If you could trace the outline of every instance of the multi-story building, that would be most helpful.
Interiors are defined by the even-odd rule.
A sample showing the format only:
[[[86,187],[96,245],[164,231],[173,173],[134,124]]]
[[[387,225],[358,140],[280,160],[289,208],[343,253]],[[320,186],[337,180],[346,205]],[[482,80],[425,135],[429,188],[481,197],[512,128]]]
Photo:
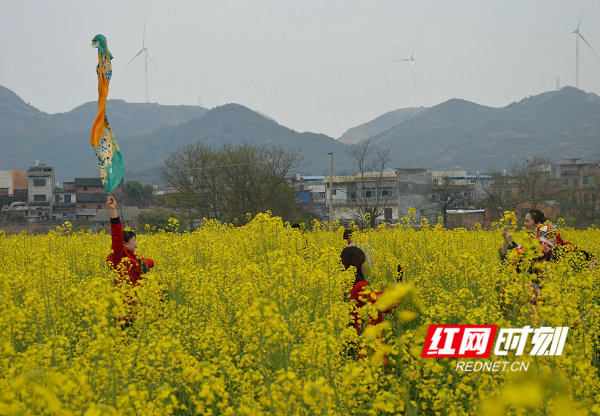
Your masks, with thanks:
[[[76,193],[75,182],[63,182],[62,190],[56,190],[54,194],[55,201],[54,202],[54,210],[51,216],[52,219],[60,221],[72,221],[76,220]]]
[[[29,208],[28,212],[28,216],[40,219],[49,219],[54,205],[54,168],[47,166],[36,161],[36,166],[29,168],[27,172],[27,187],[28,191],[27,204]]]
[[[80,219],[84,217],[90,219],[96,216],[97,211],[103,208],[106,203],[107,196],[101,180],[100,178],[75,178],[75,191],[76,217]],[[117,200],[121,200],[117,195],[122,194],[122,190],[123,180],[121,183],[113,192]]]
[[[433,171],[428,168],[404,168],[402,169],[396,169],[398,176],[398,201],[400,216],[406,216],[410,209],[415,209],[415,216],[418,221],[425,218],[432,222],[436,220],[439,215],[439,210],[436,204],[432,200]]]
[[[439,201],[440,196],[438,191],[446,185],[461,193],[460,198],[471,203],[487,198],[490,187],[494,180],[492,176],[476,172],[476,174],[468,174],[467,171],[432,171],[432,184],[433,186],[432,199]]]
[[[290,182],[296,190],[296,200],[308,211],[321,217],[328,215],[325,198],[326,194],[326,186],[323,181],[325,177],[323,176],[304,176],[297,174]]]
[[[600,174],[600,164],[596,163],[578,163],[579,159],[567,159],[567,163],[562,163],[557,166],[558,175],[560,186],[563,188],[579,189],[584,192],[586,188],[590,188],[597,184],[596,179]]]
[[[24,203],[22,204],[17,204],[19,207],[19,215],[27,212],[26,204],[27,196],[27,172],[12,169],[10,170],[0,170],[0,212],[7,214],[12,211],[14,206],[13,203],[17,202]],[[25,203],[25,210],[21,209]]]
[[[396,171],[386,172],[367,172],[350,176],[333,177],[333,188],[332,193],[334,218],[343,221],[362,221],[365,214],[375,212],[378,216],[375,221],[387,220],[392,221],[399,219],[398,204],[398,175]],[[326,176],[323,181],[326,188],[326,203],[329,207],[329,180]]]
[[[334,185],[332,194],[334,210],[334,218],[344,221],[360,219],[367,212],[378,212],[377,221],[397,221],[408,214],[410,209],[414,209],[414,217],[417,222],[425,218],[434,223],[442,215],[444,209],[457,208],[465,209],[470,208],[473,202],[485,198],[485,191],[493,179],[490,175],[469,174],[465,171],[434,171],[428,168],[399,168],[391,172],[370,172],[360,175],[333,178]],[[451,191],[461,193],[452,198],[452,205],[440,202],[440,194],[449,191],[444,189],[444,184],[448,184]],[[326,195],[326,203],[329,204],[329,181],[325,177]],[[469,204],[465,205],[466,200]]]
[[[557,179],[558,185],[555,187],[560,190],[558,199],[566,206],[561,209],[563,217],[569,214],[583,215],[590,221],[600,218],[600,164],[596,163],[578,163],[579,159],[568,159],[567,163],[559,164],[556,169],[560,175]]]
[[[7,188],[7,196],[13,196],[16,190],[27,190],[27,172],[12,169],[10,170],[0,170],[0,188]]]
[[[291,184],[295,187],[297,194],[297,200],[302,203],[325,203],[326,186],[323,182],[325,176],[304,176],[297,174],[294,179],[291,180]]]
[[[506,173],[491,189],[496,196],[509,200],[515,201],[514,209],[519,217],[523,218],[532,206],[544,212],[548,218],[566,217],[581,209],[590,210],[600,210],[600,165],[596,163],[579,163],[579,159],[567,159],[564,163],[556,164],[545,164],[529,166],[524,169],[516,176],[510,176]],[[536,201],[532,201],[532,195],[536,196]]]

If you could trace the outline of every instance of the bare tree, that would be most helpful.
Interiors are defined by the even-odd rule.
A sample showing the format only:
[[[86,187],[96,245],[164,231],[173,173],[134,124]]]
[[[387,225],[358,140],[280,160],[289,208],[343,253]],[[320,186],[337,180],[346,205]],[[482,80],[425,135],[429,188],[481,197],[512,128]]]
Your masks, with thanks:
[[[394,189],[389,189],[384,183],[385,170],[389,162],[389,155],[391,147],[382,150],[372,144],[371,139],[367,139],[359,143],[350,146],[349,153],[355,163],[358,178],[354,185],[354,201],[358,214],[356,217],[357,223],[363,223],[366,215],[369,214],[370,218],[369,226],[375,226],[376,220],[384,214],[385,207],[394,197]]]
[[[522,201],[526,201],[530,203],[532,208],[536,207],[545,200],[552,194],[551,181],[551,163],[548,159],[536,157],[531,157],[524,166],[516,166],[511,169],[511,172],[516,181],[518,189],[518,198]]]
[[[220,192],[220,186],[222,171],[214,167],[220,165],[221,159],[219,154],[209,146],[201,143],[189,145],[171,154],[165,162],[165,167],[162,172],[165,183],[174,191],[165,197],[166,204],[171,208],[182,212],[188,221],[190,229],[194,229],[194,219],[206,217],[211,218],[221,219],[222,206],[223,202]]]
[[[228,218],[241,218],[247,213],[256,213],[270,210],[274,213],[281,216],[289,216],[295,208],[295,189],[286,181],[293,169],[298,166],[299,160],[296,154],[285,151],[281,147],[265,145],[259,146],[252,146],[246,143],[238,145],[225,144],[221,150],[224,163],[223,171],[227,202],[224,210]]]
[[[170,155],[163,170],[163,176],[166,182],[174,191],[166,197],[169,207],[185,214],[190,223],[190,228],[194,228],[194,222],[204,217],[217,219],[223,221],[230,221],[236,218],[243,223],[246,213],[253,214],[269,210],[278,215],[288,215],[295,207],[295,195],[293,187],[286,182],[286,178],[297,164],[297,156],[276,146],[252,146],[246,143],[235,145],[228,144],[217,150],[203,144],[200,143],[184,147]]]
[[[600,203],[600,175],[590,176],[585,179],[589,182],[587,184],[581,183],[579,189],[566,189],[562,191],[559,197],[564,208],[568,211],[575,211],[581,225],[589,226],[595,222],[599,218],[598,211]],[[585,178],[582,177],[580,179],[582,183]]]
[[[520,203],[517,186],[516,179],[508,175],[504,172],[495,171],[490,173],[490,176],[492,176],[493,180],[482,184],[482,188],[487,197],[485,199],[482,206],[495,211],[499,218],[504,211],[514,211]]]
[[[448,210],[454,208],[464,208],[469,205],[472,201],[471,199],[472,187],[466,184],[457,184],[453,178],[444,176],[439,183],[433,184],[431,190],[440,209],[440,213],[443,219],[443,224],[446,229],[448,226]]]

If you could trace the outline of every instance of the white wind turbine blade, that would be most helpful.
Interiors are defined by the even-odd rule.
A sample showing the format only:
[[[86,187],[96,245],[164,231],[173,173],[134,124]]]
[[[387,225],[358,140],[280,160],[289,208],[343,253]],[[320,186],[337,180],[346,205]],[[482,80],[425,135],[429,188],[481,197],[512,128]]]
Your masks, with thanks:
[[[583,36],[580,32],[577,32],[578,36],[586,43],[598,60],[600,61],[600,58],[596,52],[589,43]]]
[[[576,28],[576,32],[578,33],[581,22],[585,12],[585,10],[583,11],[577,26]]]
[[[138,56],[143,52],[144,52],[144,49],[142,49],[125,65],[127,66]]]
[[[411,55],[411,59],[413,58],[415,50],[416,50],[417,43],[419,39],[421,34],[421,30],[420,29],[414,45]]]
[[[155,67],[157,67],[157,65],[150,56],[147,52],[147,49],[146,51],[146,55],[150,61],[154,64]]]
[[[144,27],[143,36],[143,42],[142,47],[144,50],[145,46],[145,34],[147,18],[147,14],[145,17]]]

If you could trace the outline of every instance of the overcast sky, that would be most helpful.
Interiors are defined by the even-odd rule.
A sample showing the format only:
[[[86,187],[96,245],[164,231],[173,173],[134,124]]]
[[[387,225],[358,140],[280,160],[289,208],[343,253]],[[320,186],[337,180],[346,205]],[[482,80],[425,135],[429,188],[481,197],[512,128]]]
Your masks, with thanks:
[[[572,33],[582,16],[580,32],[600,55],[600,0],[464,0],[414,1],[392,0],[241,0],[237,1],[121,0],[117,1],[59,0],[48,1],[0,0],[0,83],[43,112],[66,112],[85,102],[98,99],[95,69],[98,57],[89,42],[97,32],[105,35],[114,60],[109,98],[144,102],[144,67],[143,54],[126,67],[130,59],[141,49],[145,18],[147,14],[146,47],[157,66],[149,65],[149,101],[164,104],[200,104],[208,109],[231,101],[261,112],[298,131],[312,131],[339,137],[344,131],[394,109],[411,107],[411,83],[410,63],[391,61],[408,58],[421,30],[415,52],[416,106],[433,106],[452,98],[461,98],[499,108],[528,96],[555,89],[558,77],[561,86],[575,85],[575,37]],[[600,95],[600,62],[585,44],[580,41],[580,89]]]

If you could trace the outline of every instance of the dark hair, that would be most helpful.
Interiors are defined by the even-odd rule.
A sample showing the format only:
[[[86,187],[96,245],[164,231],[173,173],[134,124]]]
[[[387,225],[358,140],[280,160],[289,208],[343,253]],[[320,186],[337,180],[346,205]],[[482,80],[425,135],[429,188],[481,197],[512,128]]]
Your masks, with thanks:
[[[126,243],[132,238],[136,236],[136,235],[134,231],[124,231],[123,233],[123,237],[124,243]]]
[[[353,233],[353,231],[349,229],[347,229],[344,231],[343,238],[345,240],[349,240],[351,237]]]
[[[350,266],[354,266],[356,269],[356,276],[354,284],[365,281],[361,266],[366,260],[366,256],[364,252],[359,248],[355,246],[348,246],[342,250],[341,255],[341,260],[343,265],[347,270]]]
[[[529,213],[533,221],[537,224],[543,223],[546,222],[546,218],[543,212],[537,209],[530,209],[528,213]]]

